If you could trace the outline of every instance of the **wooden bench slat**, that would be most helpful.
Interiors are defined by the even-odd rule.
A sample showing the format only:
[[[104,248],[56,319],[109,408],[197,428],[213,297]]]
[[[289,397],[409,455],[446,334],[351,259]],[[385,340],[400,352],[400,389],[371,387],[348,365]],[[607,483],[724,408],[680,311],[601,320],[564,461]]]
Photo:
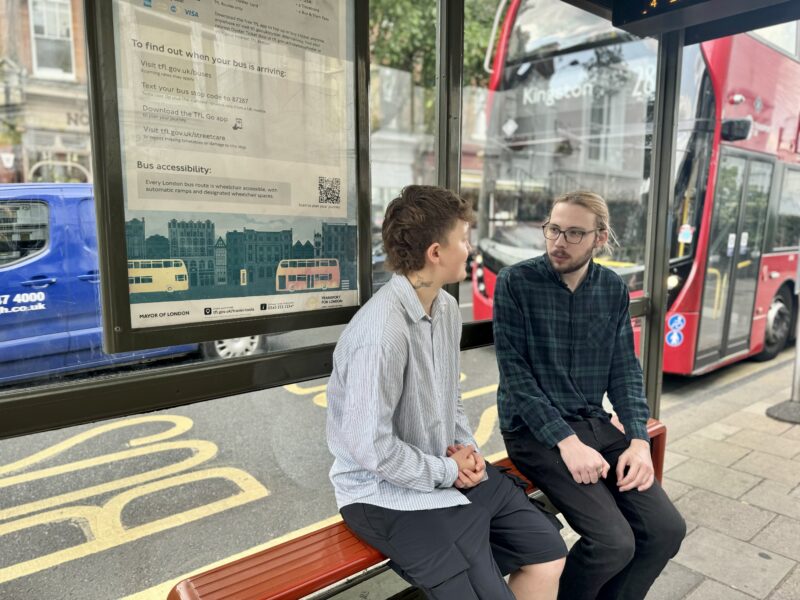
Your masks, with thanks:
[[[296,600],[356,574],[386,559],[382,554],[361,541],[342,523],[335,523],[319,530],[188,578],[178,583],[169,593],[168,600]],[[648,432],[651,438],[653,463],[657,478],[661,481],[666,445],[666,426],[652,418],[648,424]],[[505,458],[493,464],[509,468],[512,473],[527,482],[529,494],[537,489],[519,473],[509,458]]]
[[[378,551],[365,544],[351,533],[344,523],[336,523],[292,541],[222,566],[195,577],[192,588],[194,595],[187,597],[208,600],[220,600],[229,598],[248,599],[247,590],[254,588],[258,590],[253,597],[264,598],[264,590],[271,590],[275,595],[269,597],[281,598],[284,589],[286,594],[310,585],[316,589],[332,584],[353,572],[357,572],[385,559]],[[346,572],[343,577],[329,567],[331,563],[341,565],[340,569]],[[188,596],[178,595],[182,599]]]

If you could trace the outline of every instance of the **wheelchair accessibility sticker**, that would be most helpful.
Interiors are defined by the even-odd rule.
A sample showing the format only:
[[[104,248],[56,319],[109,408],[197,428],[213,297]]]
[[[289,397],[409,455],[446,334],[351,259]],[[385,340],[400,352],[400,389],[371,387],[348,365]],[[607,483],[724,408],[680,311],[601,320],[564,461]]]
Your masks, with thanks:
[[[670,330],[676,330],[680,331],[685,327],[686,323],[686,319],[683,315],[679,314],[674,314],[669,318],[668,322],[668,326]]]

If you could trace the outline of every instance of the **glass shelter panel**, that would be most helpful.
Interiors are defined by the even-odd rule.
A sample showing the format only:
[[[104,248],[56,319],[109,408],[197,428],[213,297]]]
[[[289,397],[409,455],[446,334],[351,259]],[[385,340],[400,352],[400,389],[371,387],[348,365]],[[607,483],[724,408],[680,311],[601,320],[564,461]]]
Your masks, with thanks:
[[[166,368],[174,371],[213,360],[242,358],[336,342],[342,326],[267,335],[254,335],[108,356],[103,350],[86,79],[82,4],[73,0],[29,0],[33,12],[20,11],[20,19],[2,25],[15,28],[16,39],[31,40],[33,21],[59,24],[71,13],[75,31],[62,27],[53,30],[71,36],[61,51],[61,63],[75,66],[75,82],[25,79],[23,69],[33,72],[33,47],[23,44],[11,49],[18,72],[4,64],[0,72],[7,102],[0,109],[0,182],[16,184],[0,188],[0,278],[7,276],[26,258],[39,251],[37,266],[48,260],[48,269],[27,268],[30,276],[55,274],[59,283],[33,292],[46,295],[48,326],[30,327],[35,311],[0,322],[1,339],[20,348],[23,340],[30,348],[25,356],[0,352],[0,395],[41,385],[92,380]],[[380,227],[386,204],[408,183],[436,184],[437,174],[434,146],[435,118],[436,4],[422,0],[401,5],[383,0],[370,2],[370,109],[373,248],[372,265],[376,290],[390,277],[380,239]],[[167,287],[232,285],[241,282],[242,269],[229,269],[235,260],[243,263],[248,282],[277,275],[281,260],[308,261],[321,245],[332,253],[355,257],[356,245],[351,227],[321,231],[296,232],[289,240],[283,223],[276,220],[273,227],[227,227],[223,220],[186,219],[166,224],[146,215],[128,220],[125,231],[131,269],[136,260],[138,272],[128,272],[130,285]],[[33,197],[33,182],[60,185],[49,198]],[[40,95],[37,103],[28,92],[34,82]],[[286,272],[286,284],[297,283],[297,275]],[[88,183],[82,186],[61,187],[60,183]],[[47,113],[50,127],[38,127]],[[43,336],[51,336],[46,353]],[[66,285],[66,274],[75,284]]]

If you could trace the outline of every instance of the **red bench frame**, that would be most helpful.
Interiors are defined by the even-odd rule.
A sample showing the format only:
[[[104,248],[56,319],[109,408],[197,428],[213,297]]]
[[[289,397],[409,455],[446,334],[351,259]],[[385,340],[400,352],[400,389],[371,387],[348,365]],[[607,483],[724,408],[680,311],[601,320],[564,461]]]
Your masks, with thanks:
[[[382,562],[385,558],[382,554],[357,538],[342,521],[321,529],[183,580],[173,587],[168,596],[168,600],[296,600],[325,588]],[[666,446],[666,426],[652,418],[648,424],[654,468],[657,477],[661,482]],[[510,468],[513,473],[521,476],[508,457],[493,464]],[[537,489],[529,483],[528,494]]]

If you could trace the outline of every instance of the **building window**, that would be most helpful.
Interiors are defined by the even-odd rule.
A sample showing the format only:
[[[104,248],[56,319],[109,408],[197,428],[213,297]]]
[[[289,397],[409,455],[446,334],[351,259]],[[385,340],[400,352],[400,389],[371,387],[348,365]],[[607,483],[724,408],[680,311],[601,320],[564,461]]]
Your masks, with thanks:
[[[36,76],[50,78],[63,78],[74,79],[74,63],[72,33],[72,19],[71,8],[69,0],[29,0],[29,5],[31,17],[33,62]]]

